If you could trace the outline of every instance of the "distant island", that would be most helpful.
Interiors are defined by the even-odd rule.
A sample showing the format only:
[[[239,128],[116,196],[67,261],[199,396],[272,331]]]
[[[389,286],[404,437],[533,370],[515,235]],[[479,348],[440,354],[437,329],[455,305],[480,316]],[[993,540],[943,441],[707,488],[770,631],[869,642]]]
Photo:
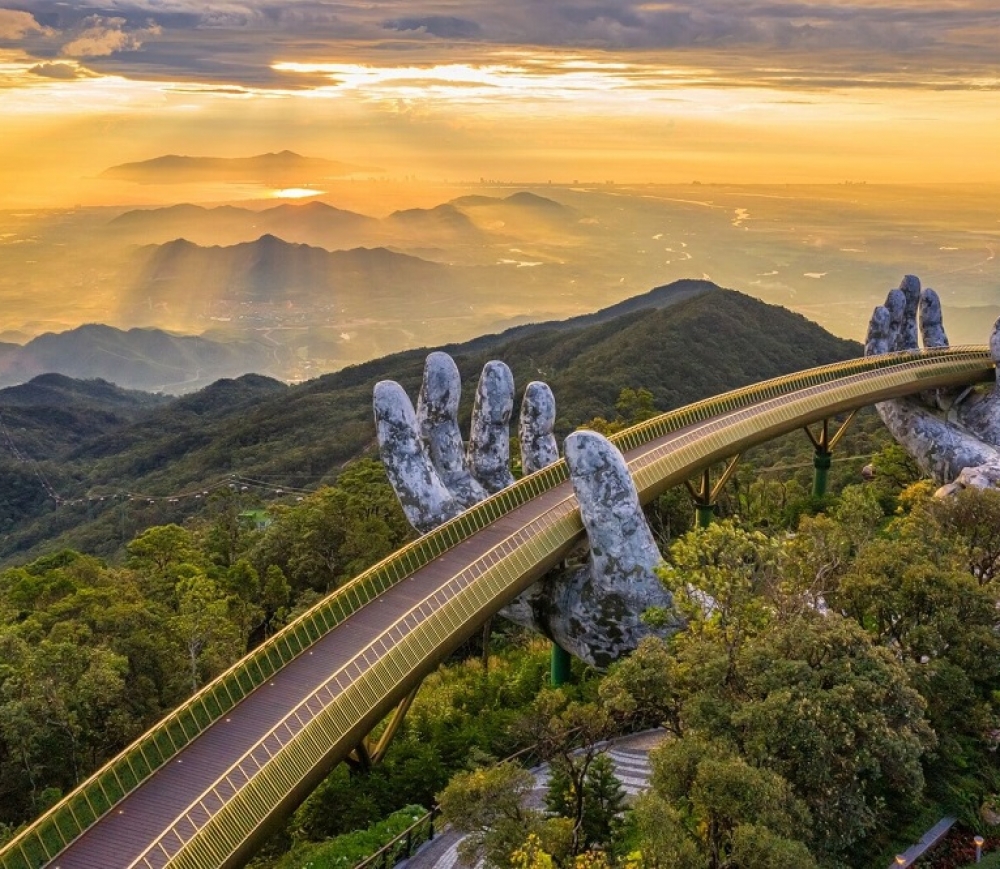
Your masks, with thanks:
[[[168,184],[213,181],[236,182],[252,181],[273,184],[303,183],[312,180],[347,176],[359,173],[378,173],[381,169],[319,158],[306,157],[288,150],[280,152],[237,158],[166,155],[147,160],[116,165],[104,170],[98,177],[144,184]]]

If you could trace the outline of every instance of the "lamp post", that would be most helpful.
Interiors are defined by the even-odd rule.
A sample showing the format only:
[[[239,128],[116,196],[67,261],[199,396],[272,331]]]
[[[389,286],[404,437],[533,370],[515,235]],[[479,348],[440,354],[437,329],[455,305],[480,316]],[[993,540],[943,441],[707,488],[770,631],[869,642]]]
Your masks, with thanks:
[[[984,839],[981,835],[976,835],[973,840],[976,847],[976,859],[975,861],[977,864],[981,862],[982,848],[984,843]]]
[[[897,866],[901,867],[905,867],[908,863],[907,858],[903,855],[897,854],[894,861]]]

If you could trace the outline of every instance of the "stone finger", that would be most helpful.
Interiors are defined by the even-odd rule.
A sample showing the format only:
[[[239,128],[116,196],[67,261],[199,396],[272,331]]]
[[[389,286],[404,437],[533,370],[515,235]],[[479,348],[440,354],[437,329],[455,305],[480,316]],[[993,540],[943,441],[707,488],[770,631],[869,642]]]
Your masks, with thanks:
[[[923,345],[925,349],[948,347],[949,344],[943,324],[943,316],[939,296],[934,290],[928,287],[921,292],[920,303],[920,325]]]
[[[902,279],[899,289],[904,295],[904,308],[898,350],[918,350],[920,346],[918,340],[918,310],[921,298],[921,284],[919,278],[914,275],[907,275]]]
[[[438,351],[427,355],[416,412],[416,417],[421,437],[430,460],[442,482],[463,508],[469,507],[484,499],[488,494],[472,476],[467,463],[464,446],[457,420],[461,393],[461,379],[457,366],[450,355]]]
[[[567,641],[578,645],[584,636],[591,646],[590,660],[602,667],[636,645],[642,637],[656,632],[642,621],[641,615],[649,606],[673,611],[672,597],[655,573],[662,559],[644,516],[635,487],[621,453],[602,435],[589,431],[576,431],[564,441],[564,452],[590,545],[590,570],[578,580],[575,594],[564,596],[562,606],[567,615]]]
[[[976,435],[991,444],[1000,446],[1000,388],[996,384],[991,391],[985,395],[974,393],[969,396],[967,400],[958,406],[958,411],[964,425]],[[1000,318],[993,327],[989,342],[990,352],[995,365],[1000,359]]]
[[[509,466],[510,456],[510,422],[513,408],[514,394],[513,376],[507,365],[494,359],[484,366],[477,388],[474,405],[468,450],[468,463],[474,477],[488,493],[494,494],[515,482]]]
[[[887,295],[884,305],[889,314],[888,333],[888,345],[887,352],[894,352],[903,349],[904,322],[906,305],[906,299],[902,291],[898,289],[893,289]]]
[[[519,438],[521,446],[522,467],[525,473],[532,473],[555,462],[558,458],[558,447],[554,433],[556,414],[555,400],[552,391],[546,383],[534,380],[526,388],[522,403],[519,424]]]
[[[869,324],[865,346],[865,356],[880,355],[890,351],[890,314],[886,306],[877,306],[874,310]]]
[[[410,524],[419,532],[425,533],[462,512],[462,507],[447,489],[434,469],[420,437],[415,413],[409,398],[399,384],[393,381],[381,381],[374,386],[373,403],[377,436],[381,457],[391,484]]]

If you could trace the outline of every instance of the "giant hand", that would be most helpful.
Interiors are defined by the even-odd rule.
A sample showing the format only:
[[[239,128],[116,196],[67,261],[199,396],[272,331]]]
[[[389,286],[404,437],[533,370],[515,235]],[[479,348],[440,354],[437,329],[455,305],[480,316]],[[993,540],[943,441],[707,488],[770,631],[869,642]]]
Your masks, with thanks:
[[[895,439],[910,453],[922,469],[943,486],[938,493],[944,495],[969,486],[982,488],[1000,486],[1000,395],[996,387],[986,395],[970,389],[954,391],[940,390],[912,397],[883,402],[876,405],[878,412]],[[891,290],[884,305],[876,307],[870,321],[865,351],[866,355],[918,349],[918,322],[924,348],[948,347],[948,341],[943,327],[940,300],[932,288],[921,289],[919,278],[907,274],[898,289]],[[998,319],[990,338],[990,348],[994,361],[1000,360],[1000,323]]]
[[[671,629],[651,628],[640,619],[649,606],[673,612],[671,596],[654,573],[662,559],[643,515],[633,483],[620,452],[601,435],[585,430],[571,434],[564,443],[565,456],[590,544],[589,563],[576,571],[553,572],[514,600],[500,613],[518,624],[539,631],[582,660],[602,667],[636,647],[642,637]],[[457,422],[461,385],[458,369],[449,355],[437,351],[428,355],[416,411],[402,388],[392,380],[376,383],[373,402],[381,457],[407,518],[423,534],[514,482],[509,467],[509,428],[514,402],[514,378],[505,363],[493,361],[484,366],[475,397],[469,443],[466,451]],[[524,392],[519,427],[523,469],[529,474],[557,460],[558,450],[554,435],[555,401],[547,384],[532,381]]]

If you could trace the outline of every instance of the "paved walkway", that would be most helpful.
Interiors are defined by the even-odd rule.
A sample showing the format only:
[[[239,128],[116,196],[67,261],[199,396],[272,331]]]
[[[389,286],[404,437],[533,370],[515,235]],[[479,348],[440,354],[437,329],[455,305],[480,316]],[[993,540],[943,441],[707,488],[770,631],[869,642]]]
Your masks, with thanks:
[[[607,752],[615,764],[615,772],[629,797],[633,797],[647,788],[650,774],[648,752],[661,742],[665,735],[663,730],[654,730],[619,738],[612,742]],[[446,829],[426,844],[412,857],[398,865],[397,869],[456,869],[464,865],[458,859],[457,849],[463,838],[461,834]],[[535,786],[529,800],[540,804],[547,788],[549,777],[549,768],[546,764],[531,770],[535,778]]]

